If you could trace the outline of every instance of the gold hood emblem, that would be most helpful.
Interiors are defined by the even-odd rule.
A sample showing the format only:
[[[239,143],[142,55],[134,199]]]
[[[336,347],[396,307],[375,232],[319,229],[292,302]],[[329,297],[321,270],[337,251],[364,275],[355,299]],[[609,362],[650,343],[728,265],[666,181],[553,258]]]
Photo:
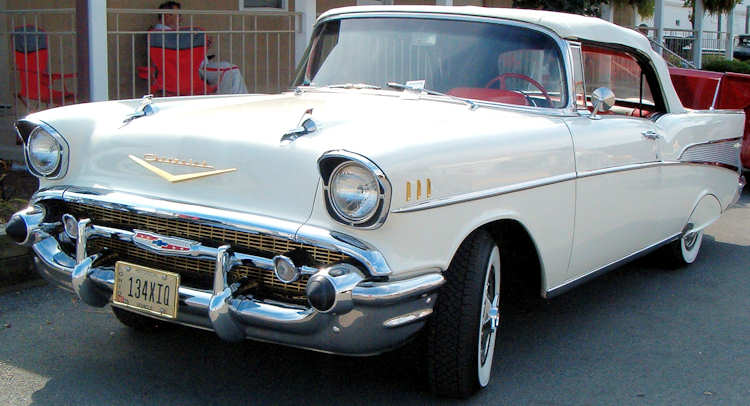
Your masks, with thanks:
[[[215,175],[236,171],[236,168],[225,169],[174,175],[148,162],[149,161],[166,163],[183,166],[203,168],[214,168],[208,165],[205,161],[201,162],[195,162],[191,160],[182,160],[174,158],[161,158],[154,154],[144,154],[144,158],[137,157],[131,154],[127,156],[132,160],[151,172],[172,183],[182,182]]]

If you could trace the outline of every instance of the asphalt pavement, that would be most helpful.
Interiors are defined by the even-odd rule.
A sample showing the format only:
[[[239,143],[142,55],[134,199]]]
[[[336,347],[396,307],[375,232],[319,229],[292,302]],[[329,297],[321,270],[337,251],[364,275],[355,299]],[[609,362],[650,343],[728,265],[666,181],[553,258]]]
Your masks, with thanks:
[[[413,347],[376,357],[362,358],[340,357],[250,341],[237,344],[222,343],[213,333],[183,328],[151,335],[137,333],[117,323],[109,308],[95,309],[80,303],[70,294],[50,286],[27,286],[0,294],[0,405],[91,405],[396,404],[454,403],[526,405],[750,405],[750,196],[746,190],[739,204],[706,231],[700,256],[694,265],[678,270],[661,268],[657,257],[649,256],[612,272],[559,297],[532,307],[505,307],[500,335],[497,340],[493,376],[489,387],[465,402],[433,398],[425,389]]]

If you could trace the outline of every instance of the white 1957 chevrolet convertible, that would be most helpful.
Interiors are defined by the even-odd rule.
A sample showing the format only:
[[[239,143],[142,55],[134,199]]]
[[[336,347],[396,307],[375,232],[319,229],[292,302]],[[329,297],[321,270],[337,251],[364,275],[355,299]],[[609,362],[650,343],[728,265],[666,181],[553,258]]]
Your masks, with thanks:
[[[117,101],[69,106],[32,114],[16,124],[24,143],[28,168],[42,182],[29,207],[15,214],[7,226],[8,235],[35,250],[37,270],[94,307],[110,304],[116,317],[128,326],[145,330],[175,323],[212,330],[225,341],[253,339],[341,354],[368,355],[393,349],[422,333],[428,380],[435,393],[465,397],[489,383],[504,291],[516,289],[549,298],[643,254],[662,247],[677,264],[695,262],[705,229],[735,202],[744,183],[739,171],[739,143],[745,118],[741,111],[689,111],[678,100],[665,64],[641,34],[593,18],[539,11],[461,7],[361,7],[331,10],[320,17],[290,92],[273,95],[209,96]]]

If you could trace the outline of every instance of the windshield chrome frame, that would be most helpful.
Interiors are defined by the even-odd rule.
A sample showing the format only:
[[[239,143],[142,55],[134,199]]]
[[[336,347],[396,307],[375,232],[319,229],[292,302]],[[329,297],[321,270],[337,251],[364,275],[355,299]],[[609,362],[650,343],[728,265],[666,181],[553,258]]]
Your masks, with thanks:
[[[333,14],[318,20],[312,30],[315,35],[319,27],[328,21],[361,18],[409,18],[476,22],[506,25],[534,30],[549,37],[558,45],[564,66],[567,101],[565,106],[557,108],[526,106],[470,99],[481,107],[511,109],[557,116],[578,116],[575,103],[573,82],[572,57],[568,42],[551,30],[539,25],[507,19],[448,13],[441,13],[428,11],[424,12],[388,11],[375,11],[365,12],[346,12],[339,14]],[[310,58],[312,37],[299,68]]]

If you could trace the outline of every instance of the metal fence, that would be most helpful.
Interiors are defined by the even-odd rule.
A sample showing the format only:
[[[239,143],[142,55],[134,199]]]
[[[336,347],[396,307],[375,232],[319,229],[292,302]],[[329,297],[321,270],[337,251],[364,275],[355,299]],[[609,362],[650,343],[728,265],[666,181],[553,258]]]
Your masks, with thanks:
[[[695,41],[695,32],[688,29],[665,29],[663,32],[663,43],[659,44],[655,42],[656,32],[656,27],[637,26],[632,28],[645,34],[655,47],[666,51],[669,57],[675,59],[674,66],[679,66],[687,64],[693,66],[690,62],[693,58],[692,53],[693,45]],[[703,31],[702,48],[703,55],[724,55],[726,48],[726,44],[728,33],[715,31]],[[670,62],[666,54],[665,59]]]
[[[12,128],[12,124],[17,118],[36,111],[52,107],[80,102],[77,91],[75,9],[0,10],[0,53],[8,56],[5,63],[0,64],[0,123],[1,145],[15,144]]]
[[[287,88],[293,77],[295,29],[300,12],[249,12],[237,11],[108,9],[109,98],[136,98],[149,93],[162,96],[220,93],[228,93],[243,88],[237,83],[227,85],[226,80],[241,81],[249,93],[273,93]],[[165,27],[156,25],[166,21],[163,16],[169,17],[174,26]]]

